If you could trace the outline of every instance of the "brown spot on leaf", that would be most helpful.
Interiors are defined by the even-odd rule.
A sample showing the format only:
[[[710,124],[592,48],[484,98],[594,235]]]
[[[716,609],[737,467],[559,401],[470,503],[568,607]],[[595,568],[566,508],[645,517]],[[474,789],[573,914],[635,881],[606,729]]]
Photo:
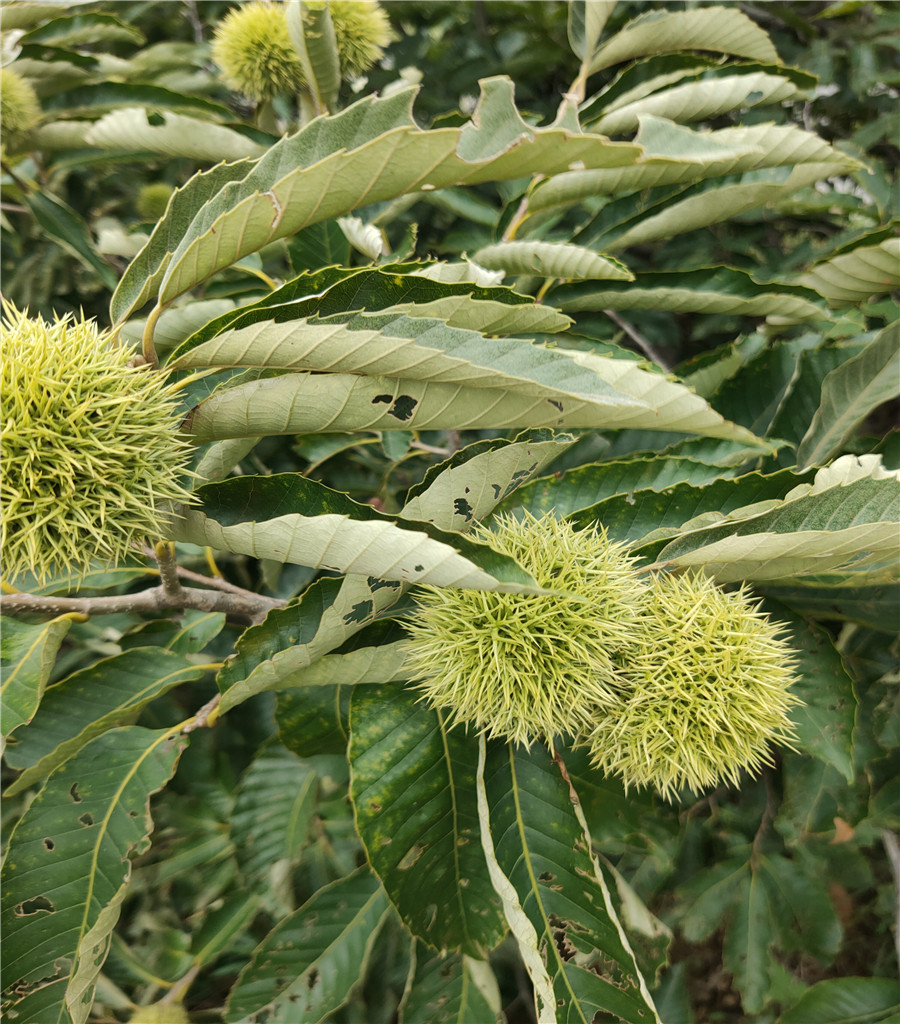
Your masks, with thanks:
[[[406,853],[397,866],[399,870],[407,870],[415,864],[427,848],[427,844],[417,843]]]

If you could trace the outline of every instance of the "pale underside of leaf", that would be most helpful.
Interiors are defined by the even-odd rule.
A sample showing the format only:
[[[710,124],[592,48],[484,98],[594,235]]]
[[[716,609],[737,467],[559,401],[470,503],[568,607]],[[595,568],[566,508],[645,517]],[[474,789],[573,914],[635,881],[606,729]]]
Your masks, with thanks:
[[[778,63],[778,55],[767,34],[745,15],[735,8],[711,7],[700,10],[677,12],[656,11],[640,16],[629,23],[596,51],[590,65],[591,73],[638,56],[684,49],[701,49],[744,56],[764,63]]]
[[[388,378],[365,378],[352,374],[291,374],[242,384],[215,394],[197,406],[184,426],[197,443],[235,437],[342,430],[443,429],[523,429],[539,427],[600,429],[629,427],[668,431],[681,430],[706,436],[728,438],[756,445],[761,443],[746,429],[728,422],[685,387],[639,369],[631,361],[610,359],[603,372],[620,392],[630,392],[633,405],[517,396],[500,389],[477,389]],[[602,358],[579,352],[572,357],[577,361]]]
[[[673,237],[682,233],[732,218],[750,210],[763,208],[833,173],[833,167],[823,164],[804,164],[794,169],[784,182],[752,182],[713,188],[684,200],[670,204],[663,212],[645,218],[623,233],[604,242],[605,248],[614,251],[630,246]]]
[[[550,278],[583,279],[633,280],[633,274],[620,262],[601,256],[589,249],[572,244],[530,241],[510,241],[499,243],[479,249],[472,258],[487,269],[502,270],[509,274],[516,275],[524,274]]]
[[[670,557],[664,548],[657,560],[670,566],[701,567],[720,582],[783,580],[806,577],[826,572],[841,572],[847,586],[860,586],[894,581],[897,576],[896,566],[900,553],[900,525],[895,521],[860,525],[837,531],[796,531],[789,533],[764,533],[734,536],[699,545],[696,549]]]
[[[708,141],[715,140],[722,148],[718,155],[712,149],[702,162],[686,162],[666,157],[663,153],[650,155],[635,165],[612,169],[576,170],[561,173],[537,185],[529,199],[529,210],[535,211],[574,204],[597,195],[612,195],[660,185],[691,181],[773,167],[807,164],[825,164],[832,168],[831,173],[858,166],[852,158],[834,149],[817,135],[791,126],[763,124],[717,130],[706,134]],[[702,138],[704,133],[692,133]]]
[[[681,123],[712,118],[739,108],[781,102],[801,95],[801,91],[788,79],[780,76],[759,72],[755,74],[724,76],[709,80],[682,84],[620,106],[615,106],[591,126],[592,130],[611,135],[627,133],[638,128],[638,114],[649,113]]]
[[[839,450],[845,440],[857,425],[876,407],[900,395],[900,325],[895,323],[882,330],[874,341],[860,353],[828,373],[823,382],[820,401],[809,427],[797,450],[798,468],[805,469],[822,462]]]
[[[451,327],[477,331],[485,335],[526,335],[532,333],[556,333],[567,330],[572,325],[572,319],[550,306],[534,303],[518,303],[514,305],[496,301],[476,299],[466,295],[450,295],[425,303],[399,303],[391,306],[382,312],[402,311],[413,317],[431,318],[445,321]]]
[[[874,246],[863,246],[816,265],[799,279],[800,283],[817,291],[825,297],[831,305],[838,306],[862,302],[874,296],[883,294],[900,286],[900,238],[889,238]]]
[[[224,690],[223,707],[232,707],[258,691],[282,688],[282,680],[303,679],[305,668],[316,663],[397,601],[407,587],[384,587],[379,580],[350,576],[345,578],[335,599],[323,609],[315,638],[307,644],[291,643],[282,650],[230,673],[228,665],[220,675],[220,685]],[[499,500],[542,469],[572,442],[567,438],[557,442],[517,442],[473,457],[461,467],[441,473],[432,484],[400,512],[404,515],[408,507],[416,514],[410,517],[446,524],[448,530],[461,530],[462,524],[450,514],[449,505],[458,497],[464,497],[480,515],[486,515]],[[335,656],[346,659],[357,669],[364,665],[366,656],[353,654]],[[454,488],[447,488],[442,481],[451,472]],[[388,671],[379,657],[374,664]],[[394,663],[397,675],[402,674],[399,663]],[[231,690],[239,688],[233,696]]]
[[[555,174],[576,163],[588,167],[609,167],[632,163],[641,151],[629,143],[612,143],[604,136],[572,133],[562,128],[531,128],[521,119],[512,101],[512,81],[497,77],[482,82],[482,99],[469,125],[423,131],[414,126],[409,110],[415,89],[380,100],[368,99],[342,112],[339,118],[356,118],[351,135],[336,149],[300,166],[292,150],[301,135],[289,137],[272,147],[243,181],[226,187],[198,214],[172,258],[160,282],[158,301],[165,304],[214,273],[277,239],[296,232],[314,222],[340,216],[357,207],[416,191],[516,177],[536,173]],[[314,121],[307,130],[323,132],[329,127]]]
[[[448,327],[446,323],[384,312],[318,319],[303,319],[281,323],[266,321],[227,332],[189,351],[174,363],[178,369],[212,366],[247,366],[375,376],[457,385],[467,388],[505,389],[513,394],[548,399],[575,399],[630,406],[634,403],[600,376],[578,365],[562,349],[550,349],[523,339],[489,338],[477,333]]]
[[[679,287],[674,280],[671,286],[643,287],[639,278],[636,284],[627,289],[605,290],[599,287],[576,297],[566,298],[562,294],[554,295],[554,299],[561,308],[574,312],[606,309],[665,310],[675,312],[694,312],[706,314],[732,313],[748,316],[776,316],[790,322],[822,319],[822,309],[802,296],[779,290],[777,283],[762,293],[744,295],[715,288]]]
[[[404,642],[362,648],[345,654],[328,654],[311,662],[312,653],[307,645],[289,646],[269,660],[261,662],[251,674],[228,689],[222,697],[220,712],[225,713],[255,694],[267,691],[279,691],[316,686],[378,684],[407,679],[408,673],[404,668],[406,656]]]
[[[177,524],[175,531],[178,540],[278,561],[408,583],[527,593],[533,587],[524,571],[522,584],[501,582],[448,545],[413,530],[404,530],[387,521],[354,521],[343,515],[328,514],[311,517],[294,514],[276,517],[260,523],[252,522],[223,526],[198,511],[188,510]]]
[[[227,127],[168,111],[155,115],[164,119],[164,124],[150,124],[147,108],[125,107],[103,115],[85,134],[85,142],[89,145],[105,148],[155,152],[170,157],[186,157],[214,162],[225,160],[233,161],[261,155],[265,151],[264,147]]]

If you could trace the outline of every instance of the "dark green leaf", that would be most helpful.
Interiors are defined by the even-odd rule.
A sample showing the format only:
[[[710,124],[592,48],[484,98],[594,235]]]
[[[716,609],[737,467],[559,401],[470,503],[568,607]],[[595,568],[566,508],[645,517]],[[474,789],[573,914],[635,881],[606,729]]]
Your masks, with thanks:
[[[321,889],[298,910],[276,926],[256,950],[251,962],[240,975],[228,999],[224,1019],[232,1024],[299,1024],[316,1024],[347,1001],[364,974],[367,962],[388,907],[387,900],[376,878],[364,867],[351,875]]]
[[[176,733],[125,727],[101,735],[50,777],[12,833],[4,869],[3,894],[3,981],[19,1020],[65,1021],[70,1017],[77,1024],[85,1024],[92,1004],[94,986],[103,963],[131,873],[131,857],[146,850],[152,825],[149,814],[149,797],[166,784],[187,741]]]
[[[23,724],[31,720],[39,705],[61,644],[72,623],[84,618],[70,613],[36,625],[29,625],[10,618],[5,618],[0,639],[0,707],[2,711],[2,727],[4,737]]]
[[[821,981],[811,987],[794,1006],[779,1017],[776,1024],[890,1024],[900,1018],[900,983],[889,977],[845,977]]]
[[[506,926],[489,878],[480,841],[475,794],[476,743],[460,730],[448,730],[439,714],[419,702],[416,692],[398,685],[357,687],[351,703],[351,790],[359,833],[367,849],[369,861],[407,926],[417,937],[439,950],[458,949],[471,956],[482,957],[502,939]]]
[[[210,666],[197,665],[183,657],[159,648],[135,648],[99,662],[68,677],[47,692],[37,713],[29,724],[21,728],[6,753],[10,766],[25,770],[6,791],[10,793],[21,792],[79,751],[93,738],[113,727],[133,720],[137,713],[152,700],[176,686],[202,676]]]
[[[504,896],[504,908],[522,949],[541,959],[552,986],[552,996],[532,972],[532,979],[546,1008],[548,996],[555,1002],[558,1022],[588,1024],[605,1011],[617,1014],[623,1021],[646,1023],[659,1020],[613,907],[608,879],[593,856],[575,795],[554,761],[544,749],[523,750],[506,744],[490,743],[484,768],[483,791],[486,801],[481,813],[489,818],[492,846],[487,855],[514,890],[516,903],[511,892]],[[527,921],[531,928],[531,940],[523,947]]]

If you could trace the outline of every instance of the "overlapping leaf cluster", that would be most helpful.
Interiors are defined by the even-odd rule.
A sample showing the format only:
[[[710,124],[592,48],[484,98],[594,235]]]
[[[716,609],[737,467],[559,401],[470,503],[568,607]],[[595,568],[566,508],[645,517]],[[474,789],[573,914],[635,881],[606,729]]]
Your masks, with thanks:
[[[878,911],[892,900],[882,840],[900,828],[895,796],[898,738],[895,676],[900,458],[888,416],[897,396],[896,251],[887,71],[872,71],[886,51],[864,5],[781,5],[756,22],[732,2],[684,11],[631,2],[487,5],[487,31],[469,25],[467,5],[389,5],[397,46],[358,96],[334,74],[338,59],[317,4],[289,3],[287,21],[316,81],[306,99],[247,105],[207,61],[213,6],[80,5],[3,4],[4,66],[35,86],[42,114],[3,164],[4,291],[33,316],[87,308],[184,378],[182,392],[199,491],[172,531],[181,581],[267,597],[266,618],[173,609],[139,615],[129,603],[160,571],[137,555],[45,582],[20,572],[12,585],[47,601],[4,619],[2,696],[17,819],[4,869],[4,1001],[19,1020],[139,1019],[159,1002],[176,1016],[215,1009],[226,1020],[380,1021],[499,1020],[533,998],[540,1021],[708,1020],[737,1005],[759,1024],[892,1018],[898,1008],[892,943]],[[496,605],[539,597],[541,568],[467,536],[472,527],[549,514],[565,534],[601,525],[609,539],[673,586],[663,615],[689,619],[681,588],[750,584],[796,659],[789,715],[794,742],[756,782],[735,774],[702,801],[673,807],[598,771],[589,748],[477,740],[421,699],[409,679],[406,637],[420,583]],[[638,758],[660,752],[660,734],[620,715],[614,740]],[[667,668],[696,684],[695,620],[682,624]],[[807,58],[859,101],[845,119],[802,63]],[[163,184],[166,210],[155,224],[139,211],[140,187]],[[671,705],[659,688],[646,688],[656,721],[671,729]],[[462,37],[483,80],[477,97],[457,55]],[[764,686],[779,674],[769,651],[756,668]],[[731,716],[706,722],[714,731],[747,733]],[[113,605],[65,605],[69,592]]]

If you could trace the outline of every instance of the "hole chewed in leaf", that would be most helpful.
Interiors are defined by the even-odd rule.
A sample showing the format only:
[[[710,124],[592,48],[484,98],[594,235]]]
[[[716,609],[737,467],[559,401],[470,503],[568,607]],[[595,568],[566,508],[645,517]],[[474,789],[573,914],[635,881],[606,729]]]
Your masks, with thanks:
[[[464,498],[458,498],[453,501],[455,514],[464,516],[467,521],[471,520],[473,516],[473,509],[469,502]]]
[[[94,825],[94,821],[93,816],[89,813],[85,812],[78,819],[81,824],[86,827],[90,827]]]
[[[78,783],[76,782],[70,786],[69,793],[70,797],[74,803],[81,803],[82,798],[78,792]]]
[[[23,901],[14,907],[14,912],[17,917],[24,917],[42,913],[53,913],[56,909],[54,904],[44,894],[31,899]]]
[[[317,985],[319,978],[319,973],[317,969],[313,968],[309,973],[307,980],[307,987],[311,990]]]
[[[45,837],[43,840],[43,845],[46,850],[52,852],[55,848],[55,843],[50,837]]]

